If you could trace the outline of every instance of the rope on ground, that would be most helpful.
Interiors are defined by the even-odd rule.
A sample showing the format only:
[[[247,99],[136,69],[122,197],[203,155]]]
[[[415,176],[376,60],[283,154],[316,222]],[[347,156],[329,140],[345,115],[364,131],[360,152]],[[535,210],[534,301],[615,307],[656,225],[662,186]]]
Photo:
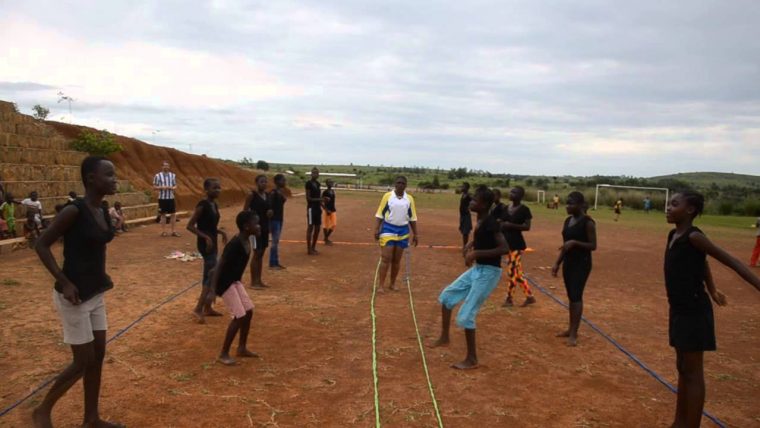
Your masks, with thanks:
[[[373,376],[374,396],[375,424],[376,428],[381,427],[380,419],[378,381],[377,364],[377,350],[376,341],[377,333],[376,324],[375,301],[377,287],[377,283],[381,261],[380,259],[375,272],[370,308],[372,327],[372,336],[371,340],[372,344],[372,368]]]
[[[443,428],[443,423],[438,404],[436,399],[433,385],[430,377],[423,345],[417,321],[412,291],[411,288],[411,275],[410,248],[406,253],[405,257],[406,261],[405,277],[408,292],[411,311],[419,347],[422,358],[422,362],[428,386],[429,391],[437,419],[439,428]]]
[[[677,393],[677,389],[660,375],[648,366],[632,353],[594,324],[583,316],[581,320],[585,323],[633,361],[636,364],[651,376],[674,393]],[[530,284],[562,306],[566,308],[569,306],[552,293],[540,285],[534,280],[525,275],[525,277]],[[718,426],[722,428],[726,428],[725,423],[715,416],[705,410],[702,414]]]
[[[200,283],[200,281],[196,281],[187,287],[168,297],[158,304],[144,313],[139,317],[128,325],[120,330],[113,336],[107,340],[107,344],[117,339],[131,329],[149,315],[161,307],[185,293]],[[0,418],[22,404],[52,383],[59,376],[57,375],[44,381],[25,396],[6,408],[0,412]]]

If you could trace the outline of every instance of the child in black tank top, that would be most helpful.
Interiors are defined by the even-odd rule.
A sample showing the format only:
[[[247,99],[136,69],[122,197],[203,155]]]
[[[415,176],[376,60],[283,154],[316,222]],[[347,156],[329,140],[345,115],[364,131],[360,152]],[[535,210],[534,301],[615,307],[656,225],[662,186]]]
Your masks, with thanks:
[[[706,257],[710,255],[739,274],[744,279],[760,291],[760,279],[738,260],[714,244],[697,228],[693,226],[693,221],[704,209],[704,197],[696,192],[682,192],[674,195],[669,202],[666,216],[668,223],[675,224],[676,228],[669,233],[664,262],[665,282],[669,305],[669,344],[676,349],[678,377],[678,393],[674,427],[697,427],[700,423],[704,404],[705,388],[703,364],[703,352],[716,350],[713,313],[710,297],[720,306],[726,305],[726,297],[716,289]]]
[[[255,212],[259,218],[260,234],[257,239],[257,246],[251,261],[251,288],[258,289],[263,289],[269,287],[262,282],[263,257],[269,242],[269,224],[270,220],[274,214],[269,200],[269,196],[266,191],[268,180],[265,175],[260,175],[256,177],[256,188],[247,198],[243,209]]]
[[[216,203],[221,191],[220,181],[213,178],[206,178],[203,183],[207,197],[198,203],[187,225],[186,229],[197,236],[197,248],[203,259],[203,265],[200,295],[193,313],[199,323],[205,323],[204,316],[222,316],[211,307],[215,297],[209,285],[209,276],[212,269],[216,266],[218,251],[218,235],[221,234],[223,245],[227,243],[227,234],[218,228],[220,217],[219,209]]]

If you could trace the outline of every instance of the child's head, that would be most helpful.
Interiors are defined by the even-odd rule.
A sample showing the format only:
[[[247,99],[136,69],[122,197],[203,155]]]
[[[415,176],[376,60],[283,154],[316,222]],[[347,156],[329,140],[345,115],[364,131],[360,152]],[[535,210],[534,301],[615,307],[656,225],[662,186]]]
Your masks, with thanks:
[[[479,185],[476,189],[473,196],[469,206],[470,211],[477,212],[486,212],[490,210],[494,202],[494,195],[493,191],[484,185]]]
[[[674,194],[671,198],[668,204],[666,212],[666,218],[669,223],[680,223],[684,221],[690,221],[702,213],[704,209],[704,196],[698,192],[692,191],[685,191]]]
[[[261,192],[265,191],[267,186],[268,180],[266,176],[266,175],[261,174],[263,175],[258,175],[255,180],[257,191]]]
[[[585,202],[585,198],[583,193],[576,191],[572,191],[568,196],[566,200],[566,210],[569,215],[579,215],[584,213]]]
[[[38,198],[38,192],[34,191],[30,192],[29,196],[32,201],[36,201]]]
[[[317,180],[319,177],[319,170],[317,167],[313,167],[311,171],[311,176],[312,180]]]
[[[335,182],[331,179],[327,179],[326,182],[327,188],[329,189],[333,187],[334,183]]]
[[[236,217],[236,224],[241,234],[250,235],[254,235],[258,225],[259,219],[255,212],[249,210],[245,210],[240,212]]]
[[[398,175],[394,181],[394,187],[397,194],[403,194],[407,186],[407,178],[402,175]]]
[[[500,203],[501,196],[501,192],[500,189],[496,188],[493,188],[492,191],[494,195],[494,203],[496,204]]]
[[[110,195],[116,193],[117,183],[114,165],[104,157],[98,156],[89,156],[82,161],[81,168],[81,176],[85,189],[94,191],[95,193],[103,195]]]
[[[286,185],[286,178],[283,174],[279,173],[278,173],[273,178],[275,186],[278,188],[284,188]]]
[[[520,186],[516,186],[510,190],[510,192],[509,199],[514,202],[519,202],[524,198],[525,194],[525,189]]]
[[[461,189],[462,193],[465,193],[469,191],[470,187],[470,186],[469,182],[463,182],[461,186]]]
[[[122,206],[121,202],[120,201],[116,201],[114,204],[114,208],[117,210],[121,210]]]
[[[220,195],[221,189],[220,181],[216,178],[206,178],[204,181],[203,186],[207,196],[211,199],[216,199]]]
[[[75,191],[70,191],[68,194],[71,199],[77,199],[77,195]]]

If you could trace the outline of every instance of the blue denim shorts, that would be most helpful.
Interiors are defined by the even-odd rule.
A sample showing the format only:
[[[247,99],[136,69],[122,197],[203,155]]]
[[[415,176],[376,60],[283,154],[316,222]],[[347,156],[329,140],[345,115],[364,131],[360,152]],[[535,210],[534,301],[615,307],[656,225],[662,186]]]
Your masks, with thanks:
[[[438,301],[448,309],[452,309],[459,303],[464,301],[456,317],[456,324],[466,329],[476,329],[475,319],[480,308],[497,286],[501,277],[502,269],[496,266],[475,264],[442,291]]]

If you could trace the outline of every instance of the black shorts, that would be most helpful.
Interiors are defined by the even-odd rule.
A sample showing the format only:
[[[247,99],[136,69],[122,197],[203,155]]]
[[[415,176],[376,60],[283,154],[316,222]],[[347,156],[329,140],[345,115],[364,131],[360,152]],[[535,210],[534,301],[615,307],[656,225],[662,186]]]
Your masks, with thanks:
[[[699,304],[697,308],[686,310],[671,306],[669,320],[669,341],[670,345],[680,351],[687,352],[716,351],[716,341],[714,327],[714,316],[711,302],[706,294]]]
[[[163,214],[172,214],[176,213],[176,205],[174,199],[159,199],[158,201],[159,207],[159,211]]]
[[[322,210],[320,206],[307,206],[307,224],[310,225],[321,226],[322,222]]]
[[[460,213],[460,220],[459,231],[460,231],[462,235],[469,235],[472,230],[472,222],[471,215],[463,216]]]

